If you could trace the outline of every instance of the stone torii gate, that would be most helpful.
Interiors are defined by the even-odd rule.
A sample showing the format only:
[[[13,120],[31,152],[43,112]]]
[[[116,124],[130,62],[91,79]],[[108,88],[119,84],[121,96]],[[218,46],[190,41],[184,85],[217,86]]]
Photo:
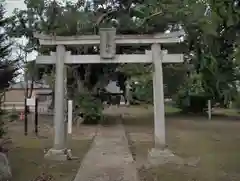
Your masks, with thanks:
[[[154,63],[153,79],[154,101],[154,128],[155,148],[165,148],[165,123],[164,100],[163,82],[162,63],[178,63],[183,62],[183,54],[168,54],[161,50],[160,44],[178,43],[181,42],[181,38],[184,34],[184,32],[175,32],[166,34],[144,35],[116,35],[116,30],[111,28],[107,29],[100,29],[100,35],[69,36],[49,36],[41,34],[34,34],[35,38],[39,38],[40,45],[45,46],[56,46],[56,52],[53,52],[48,56],[41,55],[37,57],[36,62],[38,64],[55,64],[56,66],[55,95],[54,134],[54,143],[53,148],[49,150],[46,156],[52,159],[63,160],[67,160],[66,147],[66,122],[64,116],[64,103],[65,105],[64,96],[64,64],[78,64],[101,63]],[[69,46],[84,45],[100,46],[100,55],[71,55],[71,52],[66,51],[65,46]],[[151,50],[144,53],[146,54],[116,54],[116,44],[121,45],[132,45],[136,44],[141,45],[151,45]]]

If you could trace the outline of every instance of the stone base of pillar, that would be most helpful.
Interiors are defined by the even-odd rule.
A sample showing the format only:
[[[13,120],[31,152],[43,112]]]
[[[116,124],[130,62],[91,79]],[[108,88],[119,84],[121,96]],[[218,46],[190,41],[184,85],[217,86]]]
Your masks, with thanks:
[[[44,158],[51,160],[60,161],[65,161],[69,159],[69,154],[67,149],[59,150],[57,150],[53,148],[51,148],[51,150],[50,148],[44,156]]]
[[[161,130],[162,134],[163,132],[162,136],[156,137],[158,136],[154,136],[154,149],[163,150],[167,149],[166,148],[165,139],[165,135],[164,137],[165,130]],[[164,139],[159,139],[159,137],[162,138]]]
[[[148,156],[148,164],[144,166],[151,167],[157,166],[169,163],[177,164],[181,165],[184,164],[184,160],[180,157],[172,153],[170,150],[166,149],[153,148],[149,151]]]

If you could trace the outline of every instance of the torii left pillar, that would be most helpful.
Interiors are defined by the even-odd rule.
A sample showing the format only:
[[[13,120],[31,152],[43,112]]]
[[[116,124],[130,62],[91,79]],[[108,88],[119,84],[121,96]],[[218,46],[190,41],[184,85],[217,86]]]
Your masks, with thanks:
[[[65,132],[66,130],[66,125],[64,111],[64,103],[65,105],[64,98],[64,90],[65,92],[64,85],[65,80],[64,77],[64,64],[66,56],[66,51],[64,46],[62,45],[57,45],[56,50],[56,63],[55,88],[55,100],[54,105],[55,103],[54,110],[54,143],[53,148],[52,148],[46,153],[45,158],[53,160],[67,160],[66,138],[66,136]]]

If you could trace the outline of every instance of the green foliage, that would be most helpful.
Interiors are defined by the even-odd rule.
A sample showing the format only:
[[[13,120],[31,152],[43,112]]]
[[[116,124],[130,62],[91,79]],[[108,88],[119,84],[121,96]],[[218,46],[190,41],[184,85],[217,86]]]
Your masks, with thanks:
[[[4,117],[4,111],[2,110],[0,110],[0,140],[6,133],[6,131],[4,127],[5,125],[5,123],[4,120],[5,122]]]
[[[11,111],[10,111],[8,115],[9,121],[16,121],[17,120],[19,116],[17,111],[15,107],[13,107]]]
[[[136,83],[133,82],[132,85],[132,92],[133,104],[140,103],[153,103],[153,88],[152,79],[142,79],[140,78],[136,80]]]
[[[9,22],[9,19],[4,17],[5,11],[5,10],[2,4],[0,4],[0,31],[1,29],[0,36],[0,101],[2,101],[2,98],[6,89],[7,88],[8,88],[10,84],[17,75],[17,68],[16,64],[17,60],[9,60],[11,52],[11,43],[9,43],[9,38],[7,33],[6,28]],[[5,121],[5,112],[0,108],[0,138],[2,138],[6,132],[5,131],[4,125]]]
[[[10,50],[11,45],[12,44],[8,43],[9,38],[6,31],[5,30],[6,27],[9,22],[9,19],[4,18],[5,9],[4,9],[3,5],[0,5],[0,25],[1,29],[0,36],[0,91],[3,91],[4,89],[9,87],[10,82],[12,82],[14,77],[18,75],[17,74],[16,60],[13,61],[9,60],[11,49]]]
[[[189,48],[189,52],[187,54],[190,60],[190,62],[194,67],[192,71],[196,71],[201,74],[203,87],[210,95],[214,99],[222,104],[228,104],[234,96],[236,92],[236,80],[238,80],[239,72],[236,68],[238,66],[234,60],[237,56],[236,50],[237,38],[239,35],[239,25],[240,19],[239,4],[235,1],[221,0],[223,1],[198,1],[188,0],[183,2],[189,5],[182,9],[183,20],[184,28],[188,36],[186,42]]]
[[[130,79],[130,83],[132,88],[132,102],[133,104],[146,103],[152,103],[153,101],[152,73],[152,69],[153,65],[151,64],[122,64],[119,68],[120,71]]]
[[[127,34],[136,33],[149,33],[156,31],[161,32],[168,28],[168,22],[174,22],[173,13],[179,5],[176,0],[174,1],[165,0],[161,3],[155,0],[149,0],[141,1],[137,0],[131,1],[127,0],[112,4],[107,1],[94,1],[86,5],[80,1],[77,3],[72,3],[68,0],[65,4],[58,1],[36,0],[27,0],[25,3],[28,9],[24,10],[15,10],[15,16],[11,17],[12,23],[8,26],[11,31],[11,36],[16,37],[26,36],[29,40],[27,47],[29,47],[29,51],[34,49],[45,54],[52,50],[48,48],[40,48],[32,33],[37,31],[45,34],[62,35],[72,35],[93,34],[97,34],[99,27],[114,26],[117,28],[117,33]],[[122,69],[121,65],[92,65],[81,65],[73,71],[74,76],[68,74],[71,84],[69,91],[76,92],[88,91],[93,92],[96,88],[93,86],[98,85],[101,89],[104,85],[104,80],[109,79],[110,75],[114,73],[116,69]],[[133,76],[139,76],[139,71],[141,78],[148,77],[151,72],[152,65],[130,65],[122,72],[130,77]],[[147,88],[143,90],[136,88],[138,96],[151,102],[153,102],[146,97],[152,97],[152,89],[150,81],[143,81],[144,87]],[[70,47],[68,48],[75,54],[87,54],[85,53],[95,54],[99,53],[97,49],[92,47],[76,47],[78,48]],[[117,48],[117,53],[125,53],[144,52],[146,47],[140,49],[138,45],[137,47]],[[166,3],[166,7],[162,5]],[[116,21],[112,21],[112,19],[116,19]]]
[[[203,111],[207,104],[207,100],[209,100],[209,94],[206,92],[205,91],[202,80],[202,75],[200,74],[198,74],[194,73],[196,74],[192,74],[180,88],[174,99],[178,107],[184,112],[191,112],[196,113],[201,112]]]
[[[98,124],[103,118],[102,112],[103,108],[103,106],[100,100],[95,98],[95,97],[88,93],[84,93],[86,94],[81,94],[76,98],[77,102],[77,105],[79,105],[79,108],[77,109],[82,116],[85,124]]]
[[[209,0],[204,1],[188,0],[181,1],[177,0],[164,0],[160,1],[156,0],[117,0],[112,3],[105,0],[95,0],[85,4],[81,1],[74,3],[68,1],[61,3],[58,1],[38,0],[26,0],[27,10],[15,10],[15,16],[11,18],[12,22],[8,26],[12,36],[17,37],[26,36],[29,40],[27,47],[29,47],[29,51],[35,49],[44,54],[48,53],[53,50],[49,48],[40,48],[32,33],[38,31],[42,33],[54,35],[70,35],[97,34],[100,27],[106,27],[113,26],[117,28],[117,33],[126,34],[137,34],[162,32],[168,29],[172,31],[183,28],[186,33],[186,40],[181,47],[185,53],[187,63],[192,65],[192,70],[188,70],[190,73],[197,72],[198,78],[201,83],[195,82],[191,85],[193,78],[191,77],[178,92],[179,98],[182,97],[184,103],[178,103],[181,105],[189,105],[192,99],[188,96],[210,97],[218,102],[226,104],[234,97],[236,80],[239,80],[239,40],[240,20],[239,1],[219,0],[215,1]],[[134,94],[140,99],[147,101],[152,93],[150,80],[152,65],[147,64],[137,65],[97,65],[81,65],[74,69],[71,81],[72,92],[92,91],[96,90],[96,85],[100,88],[104,87],[104,82],[118,69],[129,77],[138,77],[142,86],[136,87]],[[171,73],[176,71],[175,67],[165,70],[164,83],[166,86],[167,96],[171,96],[182,83],[185,79],[185,70],[183,70],[184,77],[176,75],[172,76]],[[98,54],[99,50],[92,47],[67,47],[74,54]],[[117,48],[117,53],[144,53],[144,51],[150,47],[125,47]],[[167,46],[162,48],[171,49],[172,52],[180,51],[179,48]]]
[[[187,73],[189,68],[188,69],[188,64],[184,64],[186,63],[182,64],[167,64],[163,66],[163,75],[164,89],[164,93],[165,97],[171,98],[174,95],[178,92],[179,88],[185,81],[187,77]]]

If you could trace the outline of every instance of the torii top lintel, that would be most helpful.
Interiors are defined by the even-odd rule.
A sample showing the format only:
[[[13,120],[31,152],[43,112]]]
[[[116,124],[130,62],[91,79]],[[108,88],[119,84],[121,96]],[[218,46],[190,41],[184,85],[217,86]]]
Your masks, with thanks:
[[[144,45],[157,43],[161,44],[170,43],[180,43],[181,41],[181,37],[185,35],[183,31],[176,31],[178,32],[164,33],[159,33],[152,35],[144,34],[146,35],[116,35],[115,39],[115,43],[118,44],[124,45],[137,44],[146,44]],[[36,33],[34,33],[34,37],[39,39],[40,45],[99,45],[100,43],[100,36],[98,35],[92,35],[72,36],[53,36]]]

